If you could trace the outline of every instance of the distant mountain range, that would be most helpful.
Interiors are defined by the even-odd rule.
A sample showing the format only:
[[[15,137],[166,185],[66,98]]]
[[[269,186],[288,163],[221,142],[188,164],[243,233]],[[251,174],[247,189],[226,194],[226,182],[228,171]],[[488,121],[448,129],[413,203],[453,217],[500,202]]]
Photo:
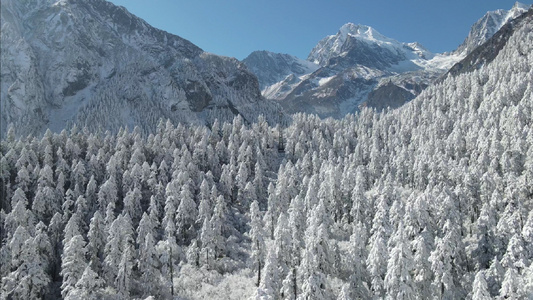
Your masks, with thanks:
[[[263,96],[269,99],[277,100],[288,113],[302,112],[315,113],[322,117],[340,117],[357,110],[362,106],[369,106],[380,110],[388,107],[395,108],[414,98],[426,87],[445,73],[453,66],[489,39],[504,25],[526,11],[528,6],[517,2],[510,11],[500,10],[489,12],[472,26],[470,33],[461,46],[451,53],[433,54],[418,43],[402,43],[381,34],[372,27],[349,23],[341,27],[337,34],[324,37],[311,51],[306,61],[286,54],[271,53],[266,51],[254,52],[243,61],[258,77]],[[294,68],[288,67],[280,68],[279,65],[302,66]]]
[[[246,120],[253,121],[260,113],[278,119],[279,105],[261,97],[257,78],[237,59],[209,54],[187,40],[152,27],[141,19],[129,13],[125,8],[116,6],[104,0],[1,0],[1,106],[0,119],[1,131],[5,132],[7,124],[12,123],[18,134],[41,133],[48,127],[57,132],[75,123],[89,128],[115,131],[124,126],[132,127],[139,126],[144,132],[152,132],[161,118],[179,122],[200,124],[209,123],[216,119],[231,119],[239,113]]]
[[[125,126],[132,128],[137,125],[144,132],[153,132],[162,118],[175,123],[211,124],[215,119],[229,120],[238,114],[251,123],[263,114],[270,123],[278,122],[282,106],[286,113],[302,112],[315,113],[322,117],[341,117],[365,105],[380,109],[397,107],[412,99],[461,60],[474,52],[503,26],[528,9],[526,5],[516,3],[510,11],[500,10],[488,13],[473,26],[465,42],[453,53],[433,54],[418,43],[403,43],[384,36],[372,27],[347,23],[336,34],[324,38],[313,48],[306,61],[291,55],[260,51],[254,52],[241,62],[236,59],[207,53],[187,40],[155,28],[127,11],[104,0],[2,0],[1,7],[0,135],[4,136],[8,124],[13,124],[17,135],[41,134],[48,128],[58,132],[75,124],[93,130],[116,131]],[[480,61],[460,66],[472,68]]]

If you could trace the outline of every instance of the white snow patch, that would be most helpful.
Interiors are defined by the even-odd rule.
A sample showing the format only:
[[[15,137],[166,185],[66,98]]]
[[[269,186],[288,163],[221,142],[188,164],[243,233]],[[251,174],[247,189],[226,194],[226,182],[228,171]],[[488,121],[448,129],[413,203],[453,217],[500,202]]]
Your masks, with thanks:
[[[337,76],[330,76],[332,77],[328,77],[319,79],[318,84],[320,86],[324,85],[331,81],[332,79],[336,77]]]
[[[450,69],[454,65],[458,62],[465,58],[465,54],[436,54],[432,59],[428,60],[418,60],[412,61],[416,64],[425,69],[432,69],[441,70],[445,71]]]

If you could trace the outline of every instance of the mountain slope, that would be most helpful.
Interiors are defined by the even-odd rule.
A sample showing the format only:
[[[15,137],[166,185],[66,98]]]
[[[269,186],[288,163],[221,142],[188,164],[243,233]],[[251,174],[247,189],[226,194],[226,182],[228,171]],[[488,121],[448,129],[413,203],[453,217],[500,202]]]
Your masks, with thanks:
[[[1,124],[4,132],[7,123],[13,123],[19,134],[38,133],[49,127],[57,132],[74,122],[87,127],[115,130],[122,126],[139,126],[145,131],[152,131],[160,118],[168,118],[174,122],[201,123],[209,122],[216,118],[232,118],[236,114],[241,114],[246,119],[254,119],[260,111],[269,115],[277,111],[276,105],[261,98],[257,79],[236,59],[208,54],[188,41],[152,27],[123,8],[102,0],[87,1],[75,0],[37,0],[23,1],[7,0],[2,2],[1,101],[2,105]]]
[[[456,76],[460,74],[469,72],[478,69],[494,60],[506,44],[512,35],[518,27],[523,26],[526,21],[533,15],[533,9],[531,9],[516,18],[510,20],[504,25],[490,38],[480,46],[476,48],[471,52],[464,59],[453,66],[447,73],[453,76]]]
[[[291,55],[275,53],[267,51],[256,51],[252,53],[242,61],[248,68],[252,72],[258,77],[261,90],[284,79],[289,75],[299,76],[310,73],[318,69],[317,65],[309,61],[303,60]]]

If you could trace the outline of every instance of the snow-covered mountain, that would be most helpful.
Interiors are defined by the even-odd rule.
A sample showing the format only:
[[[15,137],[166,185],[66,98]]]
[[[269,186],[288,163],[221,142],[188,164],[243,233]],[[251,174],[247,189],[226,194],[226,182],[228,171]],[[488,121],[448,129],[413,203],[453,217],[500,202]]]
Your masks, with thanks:
[[[500,9],[488,12],[472,26],[468,36],[462,44],[457,48],[455,52],[465,55],[473,51],[477,47],[484,43],[497,32],[500,28],[511,20],[514,19],[528,10],[530,6],[519,2],[516,2],[513,7],[509,10]]]
[[[433,80],[437,78],[461,58],[457,55],[449,55],[433,54],[418,43],[403,43],[384,36],[372,27],[348,23],[340,28],[337,34],[322,39],[310,52],[307,61],[320,67],[306,74],[285,72],[281,74],[282,80],[271,84],[272,80],[267,82],[262,73],[258,74],[260,85],[264,86],[261,93],[267,98],[277,100],[288,113],[300,112],[315,113],[322,117],[341,117],[358,109],[359,105],[367,100],[372,91],[392,83],[397,87],[398,97],[405,100],[399,101],[402,103],[413,98]],[[256,66],[260,64],[257,55],[252,55],[243,61],[252,72],[256,72]],[[397,94],[391,95],[390,88],[388,93],[378,92],[372,94],[374,100],[370,104],[376,102],[376,98],[386,94],[394,98]],[[276,78],[276,74],[269,73],[269,79]],[[281,63],[273,63],[269,61],[266,65],[276,65]],[[278,57],[274,54],[269,54],[268,58]]]
[[[451,53],[435,54],[426,49],[419,43],[404,43],[382,35],[374,28],[364,25],[346,24],[334,35],[326,36],[311,51],[307,59],[310,62],[320,66],[320,68],[307,74],[297,74],[285,72],[278,76],[270,69],[268,79],[283,78],[275,83],[267,82],[262,74],[258,76],[263,96],[276,100],[290,113],[300,112],[315,113],[322,117],[340,117],[357,110],[362,106],[370,106],[378,109],[397,107],[412,99],[426,87],[439,78],[453,66],[493,35],[505,24],[527,10],[527,6],[517,2],[510,11],[500,10],[488,13],[474,25],[467,39],[457,50]],[[260,65],[255,56],[254,65],[250,65],[247,58],[243,62],[255,73],[255,66]],[[269,57],[277,56],[270,53]]]
[[[260,113],[277,116],[277,105],[262,98],[256,77],[238,60],[207,53],[187,40],[152,27],[141,19],[129,13],[125,8],[116,6],[104,0],[57,0],[2,0],[1,5],[1,128],[4,133],[8,123],[12,123],[19,134],[38,133],[49,127],[57,132],[75,122],[80,126],[114,130],[126,125],[131,128],[137,125],[144,131],[153,131],[161,118],[167,118],[174,122],[201,123],[210,122],[215,118],[228,119],[239,113],[246,119],[252,120]]]
[[[355,65],[362,65],[371,68],[383,70],[409,59],[430,58],[434,55],[417,43],[409,44],[401,43],[393,39],[386,37],[373,28],[368,26],[349,23],[341,27],[338,33],[327,37],[321,40],[312,50],[307,59],[321,66],[339,67],[343,68]]]

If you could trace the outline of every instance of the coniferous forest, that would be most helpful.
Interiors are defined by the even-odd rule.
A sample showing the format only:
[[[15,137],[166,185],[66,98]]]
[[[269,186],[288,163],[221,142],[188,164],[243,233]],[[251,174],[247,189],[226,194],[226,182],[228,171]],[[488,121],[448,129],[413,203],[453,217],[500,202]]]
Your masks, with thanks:
[[[174,125],[163,120],[150,135],[136,129],[96,133],[76,127],[55,134],[48,130],[43,136],[16,137],[11,130],[0,145],[1,214],[1,242],[0,255],[1,299],[533,299],[533,25],[529,22],[516,31],[493,62],[475,71],[448,78],[424,90],[420,96],[400,109],[378,112],[366,109],[337,121],[297,113],[288,127],[270,127],[263,117],[251,125],[238,116],[230,123],[215,122],[210,126]]]

